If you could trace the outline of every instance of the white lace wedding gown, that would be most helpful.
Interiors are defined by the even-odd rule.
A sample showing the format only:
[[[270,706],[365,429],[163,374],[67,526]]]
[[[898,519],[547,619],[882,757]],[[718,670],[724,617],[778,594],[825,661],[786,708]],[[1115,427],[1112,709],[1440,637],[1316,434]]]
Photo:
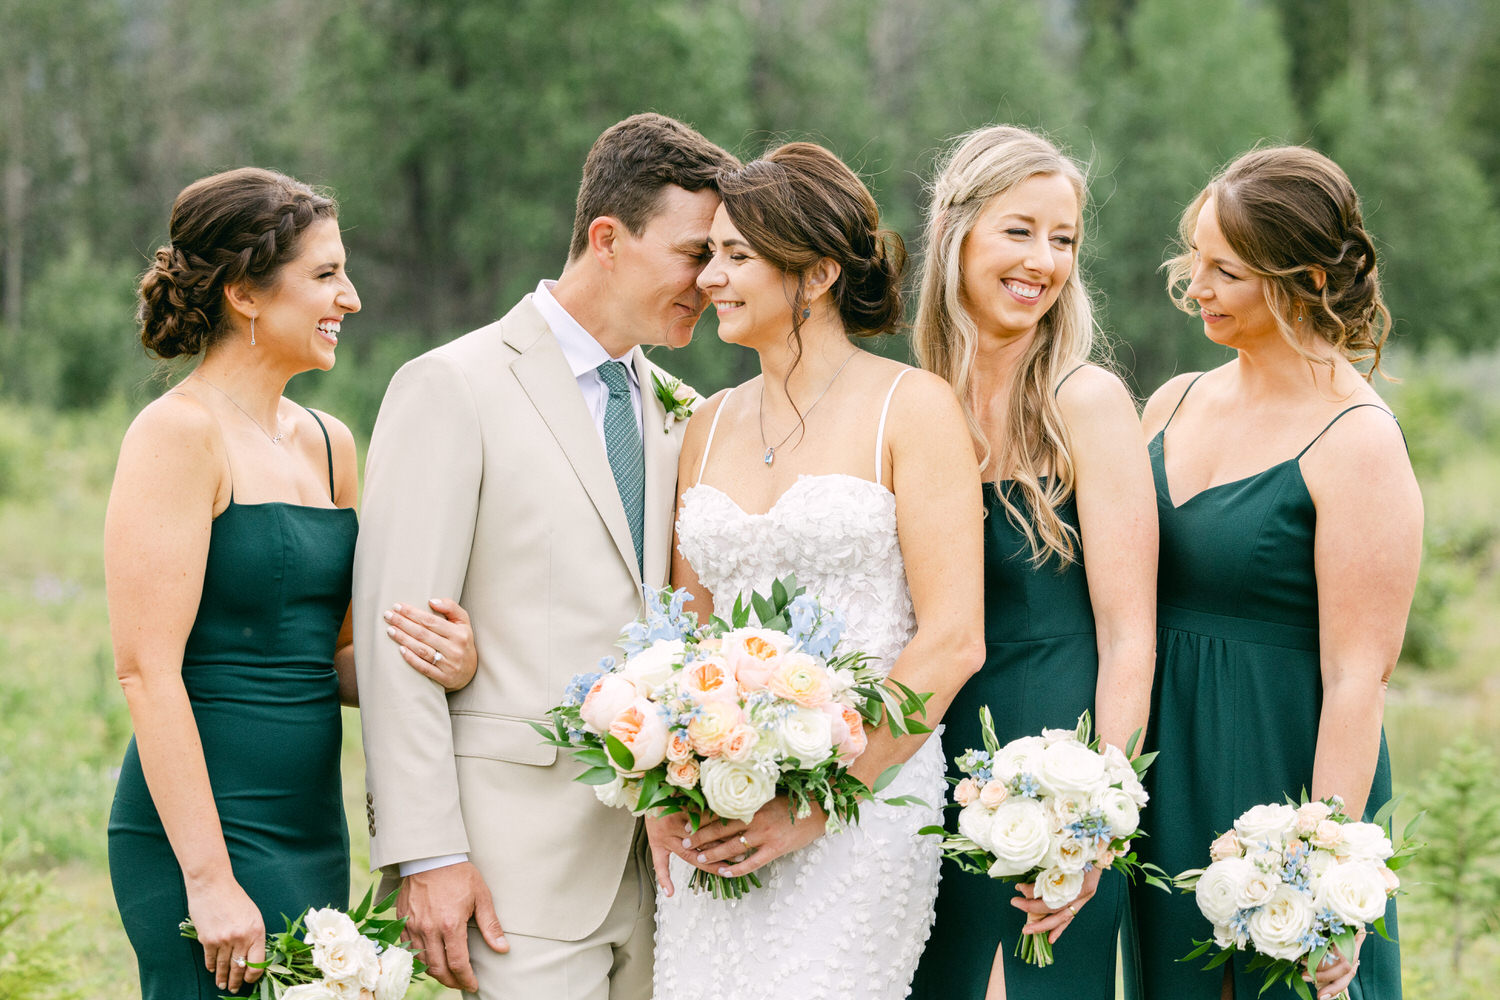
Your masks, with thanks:
[[[936,734],[915,753],[883,795],[913,794],[933,807],[862,804],[860,822],[773,862],[758,871],[764,886],[734,901],[686,889],[692,868],[672,857],[673,897],[657,896],[655,1000],[820,1000],[824,998],[904,998],[932,923],[939,870],[937,838],[915,836],[919,827],[942,822],[937,808],[945,798],[944,761]],[[895,496],[878,481],[888,394],[877,439],[876,482],[842,474],[801,476],[765,514],[747,514],[723,492],[700,481],[683,494],[677,527],[680,549],[714,598],[716,614],[725,615],[739,594],[795,572],[798,583],[846,616],[845,646],[877,655],[887,670],[916,630],[896,530]],[[704,452],[705,468],[718,413]]]

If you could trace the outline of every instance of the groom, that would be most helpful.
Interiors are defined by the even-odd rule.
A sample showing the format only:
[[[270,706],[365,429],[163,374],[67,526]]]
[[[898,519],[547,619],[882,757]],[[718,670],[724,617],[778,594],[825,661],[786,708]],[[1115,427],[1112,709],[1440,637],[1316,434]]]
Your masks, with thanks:
[[[640,612],[642,586],[667,582],[681,423],[669,425],[640,344],[686,345],[707,302],[695,285],[718,198],[714,175],[735,160],[688,126],[658,114],[639,114],[610,127],[595,143],[584,165],[568,261],[557,282],[544,281],[499,320],[405,364],[388,388],[370,443],[355,572],[353,611],[367,777],[371,864],[401,878],[398,908],[435,979],[488,999],[647,998],[651,990],[654,891],[637,821],[625,810],[606,808],[528,724],[562,701],[567,681],[610,653],[622,626]],[[454,595],[470,613],[480,660],[473,682],[451,695],[406,666],[385,634],[382,613],[398,601],[420,607],[428,594]]]

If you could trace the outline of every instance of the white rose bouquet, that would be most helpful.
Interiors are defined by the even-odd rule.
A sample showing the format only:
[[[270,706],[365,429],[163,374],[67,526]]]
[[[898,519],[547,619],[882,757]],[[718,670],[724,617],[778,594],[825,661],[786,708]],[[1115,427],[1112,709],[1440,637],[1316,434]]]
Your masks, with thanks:
[[[1051,729],[999,746],[988,706],[980,709],[984,750],[967,749],[955,762],[965,777],[955,782],[954,800],[959,809],[956,836],[941,826],[928,826],[919,832],[941,836],[944,854],[970,872],[1012,882],[1030,882],[1049,907],[1057,910],[1077,898],[1089,870],[1114,868],[1133,880],[1139,874],[1149,884],[1168,889],[1160,868],[1138,861],[1129,842],[1139,834],[1140,811],[1149,799],[1140,780],[1155,753],[1131,758],[1138,732],[1125,751],[1090,739],[1091,722],[1085,711],[1074,730]],[[1053,947],[1046,934],[1022,934],[1015,954],[1041,968],[1053,963]]]
[[[395,891],[378,903],[373,901],[373,886],[359,905],[347,913],[334,908],[311,908],[287,924],[286,930],[267,937],[264,961],[250,964],[265,971],[251,994],[261,1000],[342,1000],[349,997],[364,1000],[403,1000],[412,981],[421,979],[426,967],[400,939],[406,919],[383,918],[396,901]],[[182,936],[197,940],[197,931],[190,919],[180,923]]]
[[[1194,892],[1200,910],[1213,926],[1213,939],[1201,941],[1183,961],[1197,959],[1217,947],[1205,968],[1221,966],[1237,952],[1255,952],[1248,969],[1266,968],[1266,988],[1277,982],[1294,989],[1303,1000],[1312,1000],[1312,991],[1302,971],[1319,967],[1331,947],[1352,961],[1356,953],[1356,936],[1368,924],[1388,940],[1384,919],[1388,899],[1397,893],[1400,883],[1394,872],[1420,849],[1409,837],[1419,817],[1411,820],[1399,845],[1393,844],[1389,826],[1394,800],[1381,809],[1372,823],[1355,821],[1345,814],[1343,800],[1336,796],[1326,800],[1253,806],[1209,846],[1210,866],[1182,873],[1173,880],[1180,888]]]
[[[847,769],[866,748],[869,728],[887,725],[895,735],[930,731],[920,720],[928,698],[886,677],[870,655],[840,649],[843,619],[789,579],[773,581],[770,594],[752,593],[737,599],[728,622],[716,617],[700,628],[694,614],[683,612],[687,591],[647,591],[645,616],[627,626],[619,642],[625,660],[603,659],[596,671],[573,677],[562,704],[550,710],[552,725],[532,724],[549,744],[568,749],[586,767],[576,780],[592,785],[602,803],[634,812],[685,813],[693,830],[717,818],[748,820],[778,793],[786,795],[797,818],[808,816],[815,801],[838,823],[856,822],[860,801],[885,788],[898,769],[888,769],[870,789]],[[760,882],[755,874],[733,879],[695,870],[690,886],[735,899]],[[913,800],[896,796],[883,802],[906,805]]]

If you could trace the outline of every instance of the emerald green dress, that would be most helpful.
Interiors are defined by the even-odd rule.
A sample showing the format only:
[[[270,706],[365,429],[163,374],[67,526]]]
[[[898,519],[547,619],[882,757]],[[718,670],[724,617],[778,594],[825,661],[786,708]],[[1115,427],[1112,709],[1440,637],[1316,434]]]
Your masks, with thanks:
[[[945,714],[943,742],[951,778],[962,777],[951,761],[968,748],[982,748],[979,707],[989,705],[1001,745],[1019,737],[1039,735],[1043,728],[1074,728],[1081,712],[1093,710],[1098,668],[1095,622],[1082,560],[1060,567],[1055,557],[1039,568],[1031,562],[1031,548],[1000,502],[1000,489],[1019,509],[1026,510],[1021,491],[1010,481],[985,484],[984,589],[987,656],[982,669],[964,685]],[[1117,933],[1127,907],[1127,884],[1117,872],[1105,872],[1097,891],[1056,943],[1054,964],[1041,970],[1014,956],[1027,915],[1010,904],[1017,895],[1014,883],[965,872],[945,859],[936,904],[936,920],[914,980],[911,996],[917,1000],[983,1000],[997,949],[1002,950],[1008,1000],[1114,1000]],[[1058,508],[1058,516],[1077,530],[1077,507],[1071,498]],[[956,824],[957,811],[947,814],[950,828]]]
[[[1157,665],[1147,748],[1161,751],[1145,779],[1151,802],[1142,814],[1147,837],[1137,842],[1141,856],[1172,874],[1207,866],[1209,844],[1252,805],[1298,800],[1311,787],[1322,696],[1319,653],[1318,596],[1313,547],[1317,513],[1300,471],[1299,460],[1323,432],[1296,456],[1250,477],[1206,489],[1174,507],[1164,467],[1164,429],[1150,443],[1160,528]],[[1202,971],[1206,960],[1177,961],[1213,932],[1191,894],[1144,889],[1133,894],[1133,920],[1126,930],[1127,996],[1135,1000],[1219,1000],[1224,968]],[[1361,948],[1359,972],[1351,987],[1352,1000],[1400,1000],[1399,948],[1371,932]],[[1391,782],[1384,734],[1366,810],[1367,821],[1391,796]],[[1265,973],[1245,971],[1249,956],[1233,960],[1235,997],[1257,998]],[[1261,995],[1267,1000],[1291,1000],[1293,990],[1279,987]],[[1395,904],[1387,910],[1387,930],[1396,937]]]
[[[269,933],[285,929],[282,915],[295,916],[309,906],[347,906],[349,889],[348,836],[343,814],[340,769],[341,723],[337,677],[332,664],[337,637],[349,604],[357,517],[350,508],[299,506],[285,503],[237,504],[231,504],[213,521],[200,605],[185,647],[182,670],[235,878],[259,907]],[[189,915],[184,879],[152,801],[133,738],[125,754],[108,827],[110,872],[120,916],[137,956],[143,1000],[206,1000],[220,996],[197,942],[180,937],[178,924]],[[329,483],[334,490],[330,449]]]

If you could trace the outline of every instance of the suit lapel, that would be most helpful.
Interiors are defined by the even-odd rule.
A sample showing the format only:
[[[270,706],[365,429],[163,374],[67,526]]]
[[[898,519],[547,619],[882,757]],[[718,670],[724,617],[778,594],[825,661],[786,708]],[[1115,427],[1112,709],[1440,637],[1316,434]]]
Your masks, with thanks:
[[[529,298],[523,303],[524,314],[506,326],[504,340],[520,354],[510,365],[512,373],[555,438],[602,519],[637,585],[642,582],[630,530],[599,432],[582,401],[577,382],[556,341],[540,315],[530,305]],[[651,501],[650,452],[647,448],[647,511]]]
[[[644,578],[649,586],[659,587],[667,584],[671,553],[672,518],[674,513],[680,427],[675,434],[666,432],[666,411],[655,391],[652,375],[654,369],[640,349],[634,351],[634,365],[642,392],[642,423],[646,478],[644,502]]]

